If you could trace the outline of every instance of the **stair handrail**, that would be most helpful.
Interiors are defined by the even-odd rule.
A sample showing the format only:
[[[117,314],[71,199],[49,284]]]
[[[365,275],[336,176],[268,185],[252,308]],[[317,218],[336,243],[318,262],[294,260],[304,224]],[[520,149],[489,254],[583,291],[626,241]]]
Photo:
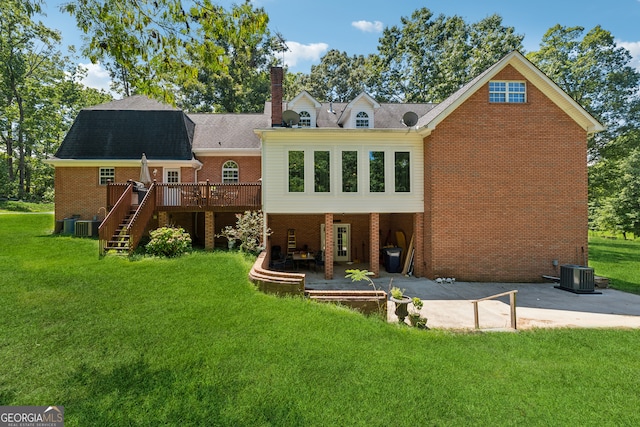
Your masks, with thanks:
[[[519,291],[513,290],[471,301],[474,306],[474,313],[475,329],[479,329],[479,323],[478,302],[489,300],[508,295],[510,296],[510,308],[511,328],[515,330],[517,329],[516,312],[516,298],[515,294]]]
[[[132,181],[128,181],[128,185],[111,210],[107,214],[105,218],[99,226],[99,252],[100,256],[104,256],[107,242],[111,239],[121,221],[131,209],[131,203],[134,184]]]
[[[129,252],[132,252],[138,245],[143,235],[149,220],[151,219],[156,208],[156,183],[154,180],[143,199],[139,204],[138,208],[132,217],[127,227],[129,236]]]

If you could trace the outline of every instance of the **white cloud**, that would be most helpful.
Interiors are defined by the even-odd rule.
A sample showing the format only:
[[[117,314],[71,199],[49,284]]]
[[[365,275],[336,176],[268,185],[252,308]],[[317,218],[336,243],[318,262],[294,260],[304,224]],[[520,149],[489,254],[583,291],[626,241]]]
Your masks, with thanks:
[[[79,63],[79,65],[87,70],[87,76],[82,79],[81,83],[88,87],[97,89],[101,89],[107,92],[110,92],[111,79],[107,70],[104,69],[99,63],[95,64],[91,63]]]
[[[374,33],[383,31],[383,23],[379,21],[370,22],[372,21],[359,20],[361,21],[355,21],[351,23],[352,26],[364,32],[370,32]]]
[[[290,50],[284,53],[284,61],[287,66],[294,67],[300,61],[319,61],[320,57],[328,50],[329,45],[326,43],[317,43],[307,44],[307,45],[292,41],[287,41],[286,44],[289,49]]]
[[[632,42],[616,41],[617,45],[626,49],[629,51],[632,57],[630,65],[640,72],[640,41]]]

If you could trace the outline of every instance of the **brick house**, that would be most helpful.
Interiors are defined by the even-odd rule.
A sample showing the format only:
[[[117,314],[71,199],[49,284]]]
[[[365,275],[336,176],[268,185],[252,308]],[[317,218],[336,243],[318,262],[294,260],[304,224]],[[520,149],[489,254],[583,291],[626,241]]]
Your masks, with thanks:
[[[206,248],[215,245],[212,236],[225,220],[218,219],[256,203],[254,199],[231,206],[211,206],[212,188],[249,183],[261,187],[260,203],[272,232],[267,246],[323,252],[325,276],[332,279],[334,262],[366,262],[370,271],[379,273],[382,248],[388,245],[401,245],[416,277],[450,277],[470,281],[536,281],[544,274],[557,274],[557,264],[587,264],[587,186],[586,145],[588,135],[603,129],[600,124],[521,54],[513,51],[440,104],[384,104],[363,93],[348,103],[320,103],[305,91],[286,103],[282,98],[282,68],[272,69],[272,102],[268,102],[262,115],[195,115],[157,108],[157,113],[183,114],[186,129],[193,123],[193,136],[186,131],[185,147],[191,137],[191,156],[168,160],[153,155],[154,141],[143,147],[135,142],[125,162],[108,164],[105,158],[79,160],[64,152],[67,138],[51,163],[56,166],[56,220],[80,210],[73,197],[81,198],[89,216],[105,203],[108,193],[100,181],[105,166],[115,168],[111,175],[117,183],[139,175],[141,153],[146,152],[151,169],[158,171],[158,185],[148,223],[174,221],[188,223],[187,229],[201,234]],[[189,183],[205,198],[204,206],[181,201],[178,206],[163,205],[160,194],[179,183]],[[165,170],[180,167],[179,182],[168,182]],[[73,195],[77,182],[84,182],[83,195]],[[224,184],[225,173],[237,176],[235,183]],[[238,166],[229,173],[228,161]],[[140,102],[129,111],[144,109]]]

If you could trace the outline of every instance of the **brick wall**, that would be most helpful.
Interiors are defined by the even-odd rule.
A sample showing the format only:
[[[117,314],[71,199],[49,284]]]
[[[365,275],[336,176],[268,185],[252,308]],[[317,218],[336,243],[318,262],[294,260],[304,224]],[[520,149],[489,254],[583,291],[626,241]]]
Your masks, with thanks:
[[[459,280],[478,281],[527,281],[540,280],[542,274],[557,274],[551,262],[556,259],[561,263],[585,263],[587,252],[587,193],[586,132],[531,84],[527,84],[527,104],[489,104],[487,84],[443,121],[425,141],[425,166],[424,265],[428,277],[455,277]],[[526,80],[516,70],[509,66],[496,76],[496,80]]]
[[[81,219],[90,220],[96,215],[102,220],[105,216],[104,210],[99,209],[106,207],[106,186],[99,185],[99,168],[93,167],[56,167],[55,172],[55,219],[59,220],[79,214]],[[116,167],[115,172],[115,182],[125,182],[130,179],[138,179],[140,174],[139,168]]]
[[[211,182],[218,183],[222,182],[222,167],[224,163],[231,160],[237,162],[239,169],[239,179],[241,183],[253,183],[258,182],[262,175],[261,170],[261,160],[260,156],[217,156],[215,157],[199,157],[198,160],[203,163],[203,167],[198,173],[198,181],[202,182],[208,180]]]

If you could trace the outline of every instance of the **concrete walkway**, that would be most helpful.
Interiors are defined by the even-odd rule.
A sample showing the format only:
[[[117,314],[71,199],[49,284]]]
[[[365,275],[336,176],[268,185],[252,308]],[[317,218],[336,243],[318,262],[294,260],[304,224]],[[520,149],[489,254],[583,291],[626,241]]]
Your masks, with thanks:
[[[474,329],[474,313],[472,300],[478,299],[517,289],[516,300],[517,329],[560,327],[585,328],[640,328],[640,296],[611,289],[597,289],[595,294],[578,294],[555,288],[555,283],[473,283],[469,282],[437,283],[431,280],[381,272],[381,277],[374,280],[377,288],[388,292],[391,279],[392,285],[404,289],[406,295],[419,297],[425,302],[421,312],[422,316],[428,318],[428,326],[432,328],[457,329]],[[510,329],[510,318],[509,295],[494,300],[479,302],[479,321],[481,329]],[[373,289],[365,282],[352,282],[344,277],[344,272],[337,269],[334,280],[325,280],[320,273],[308,273],[306,279],[306,287],[314,289]],[[394,303],[388,303],[388,321],[397,321],[394,311]]]

